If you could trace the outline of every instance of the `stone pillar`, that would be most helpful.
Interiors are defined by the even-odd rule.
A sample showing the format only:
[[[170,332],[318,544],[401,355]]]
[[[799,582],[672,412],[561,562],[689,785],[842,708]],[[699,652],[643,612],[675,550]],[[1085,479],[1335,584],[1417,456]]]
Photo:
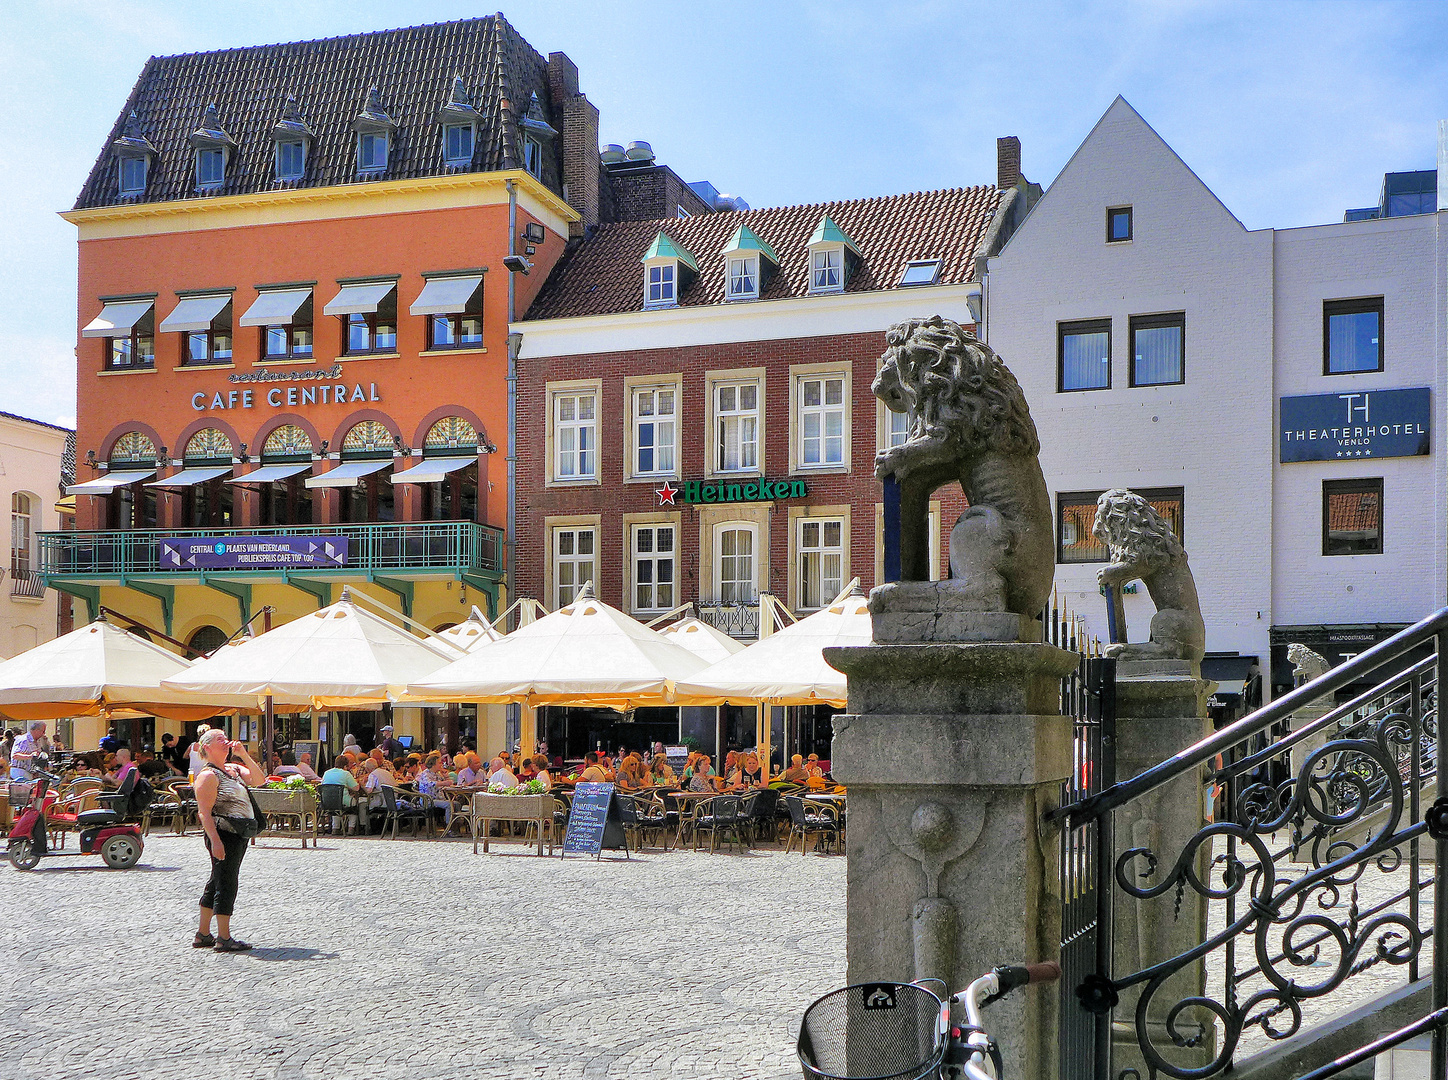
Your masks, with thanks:
[[[950,626],[951,636],[973,638],[979,643],[886,644],[826,650],[827,661],[849,676],[848,713],[835,717],[831,772],[849,787],[847,898],[847,954],[849,983],[940,978],[954,991],[995,965],[1053,960],[1059,956],[1060,914],[1057,832],[1043,827],[1043,814],[1055,806],[1072,761],[1072,723],[1059,714],[1060,678],[1077,668],[1077,655],[1040,643],[984,641],[980,638],[1014,636],[1031,621],[1001,614],[961,615],[949,619],[981,626]],[[991,1007],[988,1023],[1015,1075],[1035,1078],[1056,1075],[1058,987],[1023,989]],[[875,641],[903,636],[904,627],[875,614]]]
[[[1205,701],[1215,685],[1198,677],[1198,666],[1185,660],[1118,660],[1116,739],[1118,780],[1133,777],[1167,760],[1212,732]],[[1207,912],[1206,900],[1188,886],[1179,896],[1175,888],[1150,900],[1138,900],[1116,889],[1114,897],[1113,975],[1126,975],[1184,953],[1205,939]],[[1147,847],[1158,859],[1155,876],[1134,879],[1140,887],[1151,887],[1171,872],[1184,848],[1205,824],[1203,768],[1182,776],[1115,811],[1115,852]],[[1189,1049],[1175,1047],[1165,1027],[1165,1016],[1179,1000],[1205,993],[1205,968],[1198,963],[1187,965],[1154,995],[1148,1012],[1148,1035],[1161,1054],[1171,1062],[1199,1067],[1208,1063],[1215,1054],[1215,1029],[1202,1032],[1203,1014],[1188,1009],[1176,1026],[1188,1037],[1202,1036],[1202,1046]],[[1125,992],[1115,1014],[1113,1073],[1134,1066],[1143,1077],[1149,1074],[1137,1045],[1134,1021],[1139,986]],[[1199,880],[1208,881],[1211,848],[1204,845],[1195,863]],[[1137,859],[1131,866],[1136,875],[1146,869],[1146,860]]]

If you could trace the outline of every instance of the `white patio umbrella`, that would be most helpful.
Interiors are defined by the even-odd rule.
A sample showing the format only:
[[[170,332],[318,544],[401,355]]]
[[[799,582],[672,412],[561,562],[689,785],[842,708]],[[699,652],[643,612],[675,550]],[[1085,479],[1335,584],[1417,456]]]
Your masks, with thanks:
[[[469,618],[460,623],[438,632],[438,636],[465,651],[470,652],[474,649],[501,639],[504,635],[491,624],[475,607]]]
[[[271,698],[274,704],[326,709],[343,709],[373,706],[399,699],[407,683],[435,671],[463,653],[461,649],[423,640],[353,603],[345,589],[340,602],[282,625],[255,638],[243,639],[228,645],[163,684],[169,689],[188,692],[206,701],[215,695],[230,700],[242,695],[256,706]]]
[[[436,672],[411,681],[404,700],[498,703],[591,705],[626,710],[642,705],[671,705],[675,682],[704,670],[705,661],[622,612],[596,599],[589,583],[573,603],[472,652]]]
[[[664,637],[685,648],[710,664],[742,651],[747,646],[694,616],[688,616],[663,628],[658,632]]]
[[[0,663],[0,713],[19,721],[114,714],[156,715],[180,721],[205,719],[228,707],[248,704],[239,698],[200,706],[190,694],[160,686],[164,679],[187,672],[190,662],[145,639],[101,619]]]

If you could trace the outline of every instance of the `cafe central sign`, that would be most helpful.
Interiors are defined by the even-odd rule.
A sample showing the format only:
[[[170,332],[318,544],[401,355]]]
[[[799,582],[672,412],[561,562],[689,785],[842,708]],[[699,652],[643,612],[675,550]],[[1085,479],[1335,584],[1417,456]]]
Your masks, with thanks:
[[[350,384],[334,381],[342,376],[342,366],[337,364],[327,369],[237,373],[229,376],[228,381],[234,384],[261,383],[292,383],[301,385],[275,386],[268,389],[249,388],[210,392],[198,391],[191,396],[191,407],[197,411],[250,409],[262,402],[273,408],[365,402],[379,402],[383,399],[375,382]]]
[[[807,486],[803,480],[756,480],[745,482],[709,482],[690,480],[675,488],[668,480],[661,489],[655,489],[660,505],[729,503],[767,501],[779,499],[802,498],[807,497]]]
[[[1431,424],[1431,390],[1426,387],[1285,397],[1280,402],[1280,461],[1284,463],[1308,461],[1429,455]]]

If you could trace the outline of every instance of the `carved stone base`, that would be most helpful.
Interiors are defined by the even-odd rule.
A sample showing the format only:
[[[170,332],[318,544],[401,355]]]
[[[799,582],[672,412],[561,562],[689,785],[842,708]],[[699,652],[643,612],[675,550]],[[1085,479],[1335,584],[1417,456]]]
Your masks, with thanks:
[[[872,617],[873,639],[876,644],[1022,642],[1033,643],[1042,641],[1041,623],[1035,618],[1007,612],[973,610],[974,597],[951,581],[927,582],[890,582],[872,590],[869,605]]]

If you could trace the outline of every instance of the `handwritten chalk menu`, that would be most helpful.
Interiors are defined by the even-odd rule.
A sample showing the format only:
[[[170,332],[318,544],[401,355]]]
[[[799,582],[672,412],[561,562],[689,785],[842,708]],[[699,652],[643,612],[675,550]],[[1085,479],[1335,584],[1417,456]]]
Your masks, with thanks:
[[[560,857],[573,853],[589,853],[598,856],[603,847],[627,849],[624,837],[621,813],[614,797],[614,785],[610,783],[580,783],[576,786]]]

